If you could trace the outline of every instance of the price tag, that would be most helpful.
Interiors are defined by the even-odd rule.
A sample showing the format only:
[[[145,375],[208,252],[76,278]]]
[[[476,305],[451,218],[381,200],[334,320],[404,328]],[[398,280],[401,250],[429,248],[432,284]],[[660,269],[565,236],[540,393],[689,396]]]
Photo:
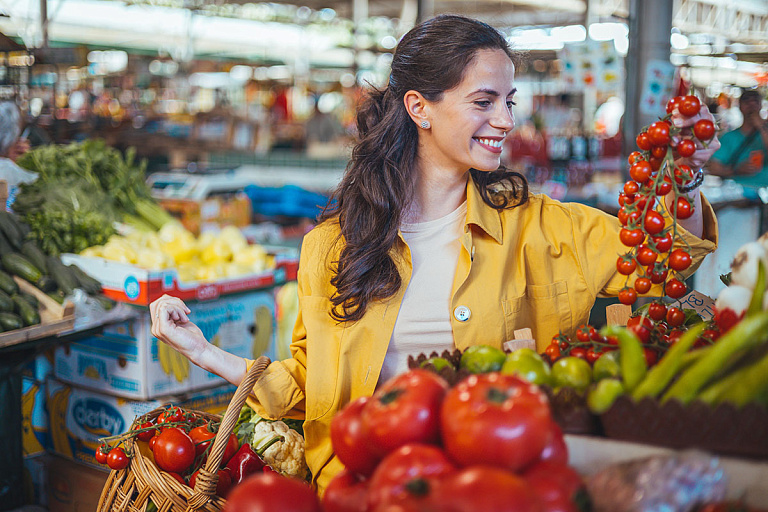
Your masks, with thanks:
[[[681,307],[688,309],[694,309],[702,318],[705,321],[711,320],[714,315],[714,311],[715,301],[711,298],[695,290],[694,290],[679,300]]]

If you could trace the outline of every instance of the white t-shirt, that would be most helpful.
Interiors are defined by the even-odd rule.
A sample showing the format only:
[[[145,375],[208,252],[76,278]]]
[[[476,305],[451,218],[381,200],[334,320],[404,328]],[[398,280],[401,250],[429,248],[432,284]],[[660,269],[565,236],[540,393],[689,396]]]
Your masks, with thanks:
[[[5,206],[5,210],[11,210],[12,204],[18,191],[20,183],[27,183],[35,181],[38,177],[37,173],[27,171],[20,167],[14,162],[7,158],[0,158],[0,179],[6,180],[8,187],[8,198]]]
[[[407,356],[455,349],[450,317],[451,292],[461,244],[460,239],[466,219],[467,206],[465,201],[458,209],[442,218],[427,222],[401,225],[401,232],[410,249],[413,269],[411,279],[405,293],[380,375],[379,384],[407,370]]]

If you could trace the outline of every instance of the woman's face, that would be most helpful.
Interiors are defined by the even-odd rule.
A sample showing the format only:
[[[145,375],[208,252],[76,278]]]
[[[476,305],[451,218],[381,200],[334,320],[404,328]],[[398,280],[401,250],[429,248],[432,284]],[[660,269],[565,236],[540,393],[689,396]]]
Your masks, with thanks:
[[[444,93],[440,101],[428,103],[427,115],[431,125],[429,130],[420,130],[419,158],[422,163],[464,173],[470,168],[487,171],[496,170],[499,166],[504,138],[515,126],[512,110],[514,92],[514,65],[504,51],[486,49],[477,52],[473,61],[467,68],[462,81],[458,86]]]

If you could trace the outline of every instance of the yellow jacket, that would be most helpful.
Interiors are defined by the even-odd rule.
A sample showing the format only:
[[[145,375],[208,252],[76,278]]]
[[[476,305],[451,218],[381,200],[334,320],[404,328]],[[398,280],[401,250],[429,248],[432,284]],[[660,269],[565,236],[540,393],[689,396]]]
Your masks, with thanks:
[[[485,205],[470,178],[467,193],[467,220],[452,290],[451,318],[456,348],[462,350],[471,345],[484,344],[500,347],[518,328],[531,327],[540,352],[559,331],[573,333],[580,324],[586,323],[596,297],[617,295],[627,277],[616,273],[617,256],[628,251],[619,240],[619,219],[581,204],[562,203],[540,195],[533,195],[525,206],[500,212]],[[330,420],[341,407],[360,396],[369,396],[374,392],[405,290],[412,273],[409,248],[402,238],[392,252],[404,282],[399,292],[387,301],[371,305],[362,320],[338,325],[329,315],[333,291],[330,262],[338,260],[339,246],[333,244],[340,230],[336,222],[327,222],[313,229],[304,239],[301,252],[298,285],[300,308],[291,346],[293,358],[272,363],[258,381],[248,402],[261,416],[273,419],[285,417],[305,419],[306,459],[320,493],[343,466],[333,455],[329,432]],[[704,241],[684,231],[694,262],[687,274],[694,272],[706,254],[716,249],[718,224],[711,206],[704,198]],[[469,319],[457,321],[457,307],[469,309]]]

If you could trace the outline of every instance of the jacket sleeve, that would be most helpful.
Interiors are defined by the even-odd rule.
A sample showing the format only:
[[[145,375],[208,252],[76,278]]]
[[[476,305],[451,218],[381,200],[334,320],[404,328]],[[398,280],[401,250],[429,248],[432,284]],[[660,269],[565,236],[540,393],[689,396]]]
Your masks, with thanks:
[[[578,203],[570,203],[570,211],[573,229],[573,237],[581,268],[585,279],[593,294],[603,297],[616,296],[625,285],[632,286],[636,275],[626,276],[618,273],[616,263],[619,256],[628,252],[629,248],[623,245],[619,239],[620,224],[617,218],[601,211]],[[680,273],[686,278],[693,274],[707,255],[716,249],[718,241],[718,227],[715,213],[707,199],[702,194],[703,237],[699,238],[678,226],[678,234],[682,240],[675,240],[674,248],[690,246],[690,253],[693,261],[691,267]],[[663,292],[661,285],[655,285],[646,296],[662,296]]]

